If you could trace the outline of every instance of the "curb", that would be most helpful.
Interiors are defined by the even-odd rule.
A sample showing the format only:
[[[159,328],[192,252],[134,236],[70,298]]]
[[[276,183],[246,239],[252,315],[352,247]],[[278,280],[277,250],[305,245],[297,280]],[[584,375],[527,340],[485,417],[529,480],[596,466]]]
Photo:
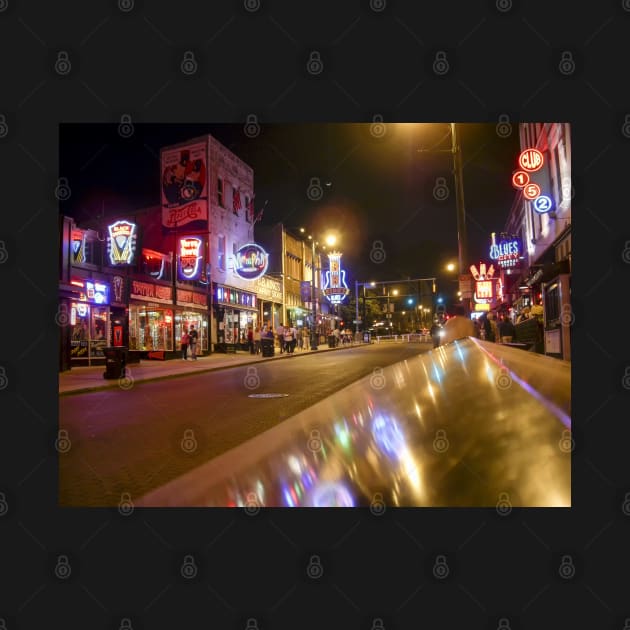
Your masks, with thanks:
[[[229,365],[210,367],[192,371],[179,372],[175,373],[152,377],[144,378],[134,381],[138,383],[151,382],[207,373],[227,369],[251,365],[253,361],[245,361]],[[118,388],[118,381],[121,379],[113,379],[102,385],[88,387],[61,392],[57,392],[59,397]],[[327,352],[355,348],[373,344],[361,344],[348,347],[328,348],[324,348],[320,350],[304,353],[292,354],[293,357],[300,357]],[[290,358],[288,356],[275,356],[261,359],[255,362],[256,364]]]

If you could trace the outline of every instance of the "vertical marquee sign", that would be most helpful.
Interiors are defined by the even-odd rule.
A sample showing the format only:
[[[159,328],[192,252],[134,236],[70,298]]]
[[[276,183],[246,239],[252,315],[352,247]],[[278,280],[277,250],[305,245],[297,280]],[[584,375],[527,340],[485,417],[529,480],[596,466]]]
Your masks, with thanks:
[[[161,162],[162,174],[161,179],[162,223],[165,228],[173,229],[185,225],[189,229],[203,229],[207,227],[208,213],[208,201],[207,146],[204,142],[171,149],[164,149],[161,153]]]
[[[492,264],[487,269],[485,263],[480,263],[478,271],[475,265],[471,265],[470,270],[475,280],[475,290],[473,298],[476,304],[475,311],[489,310],[497,295],[496,287],[495,286],[500,280],[494,278],[494,268]]]
[[[540,170],[544,164],[544,156],[539,150],[532,148],[528,148],[521,152],[518,159],[519,170],[513,173],[512,179],[512,183],[515,188],[522,190],[523,197],[531,202],[535,211],[540,214],[544,214],[553,210],[553,201],[548,195],[544,195],[540,185],[531,180],[530,173],[534,173]]]
[[[341,253],[333,252],[328,255],[330,265],[330,269],[326,273],[323,290],[324,294],[331,304],[338,304],[342,302],[349,293],[349,289],[346,284],[345,277],[346,271],[341,269],[340,263]]]
[[[129,265],[133,264],[135,256],[137,235],[137,225],[128,221],[122,220],[114,223],[108,226],[108,254],[111,265],[115,266],[122,265]]]
[[[201,277],[203,255],[202,257],[203,239],[196,237],[183,237],[178,240],[178,253],[179,263],[178,267],[179,277],[182,280],[197,280]]]

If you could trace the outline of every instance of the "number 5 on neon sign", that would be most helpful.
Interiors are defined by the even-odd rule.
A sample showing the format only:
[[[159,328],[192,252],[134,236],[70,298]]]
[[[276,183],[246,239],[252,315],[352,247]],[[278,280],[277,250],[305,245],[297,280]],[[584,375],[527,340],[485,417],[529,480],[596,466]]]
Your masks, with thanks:
[[[541,191],[540,187],[537,184],[531,183],[527,185],[523,190],[523,194],[526,199],[532,200],[536,198],[540,195]]]
[[[552,204],[551,199],[547,196],[538,196],[533,202],[534,208],[536,212],[541,213],[545,213],[551,210]]]

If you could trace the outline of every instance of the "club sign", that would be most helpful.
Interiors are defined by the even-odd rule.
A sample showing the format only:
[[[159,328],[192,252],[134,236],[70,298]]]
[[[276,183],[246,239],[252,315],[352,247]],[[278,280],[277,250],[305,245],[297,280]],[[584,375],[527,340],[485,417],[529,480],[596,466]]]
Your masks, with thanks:
[[[260,245],[253,243],[249,243],[240,247],[237,251],[234,257],[234,272],[241,278],[247,280],[256,280],[265,274],[267,270],[269,262],[269,255]]]
[[[544,160],[543,154],[536,149],[529,148],[523,151],[520,155],[518,161],[520,166],[524,171],[533,172],[537,171],[543,166]]]

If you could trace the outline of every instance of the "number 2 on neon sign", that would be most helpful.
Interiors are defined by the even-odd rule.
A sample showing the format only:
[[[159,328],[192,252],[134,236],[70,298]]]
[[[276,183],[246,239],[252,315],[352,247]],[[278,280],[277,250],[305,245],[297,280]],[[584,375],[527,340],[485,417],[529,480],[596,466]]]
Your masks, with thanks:
[[[551,199],[547,196],[538,196],[534,201],[534,209],[539,213],[545,213],[551,209]]]

